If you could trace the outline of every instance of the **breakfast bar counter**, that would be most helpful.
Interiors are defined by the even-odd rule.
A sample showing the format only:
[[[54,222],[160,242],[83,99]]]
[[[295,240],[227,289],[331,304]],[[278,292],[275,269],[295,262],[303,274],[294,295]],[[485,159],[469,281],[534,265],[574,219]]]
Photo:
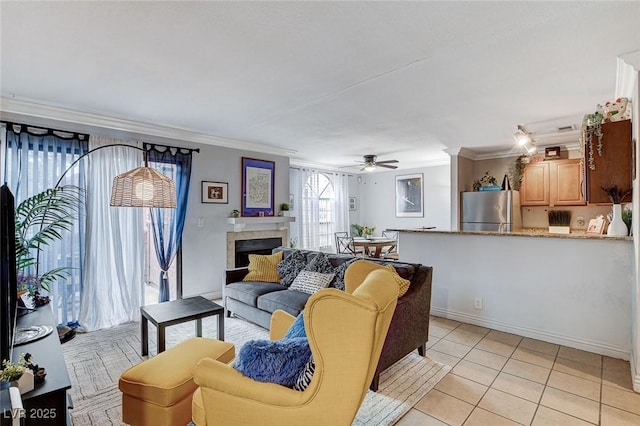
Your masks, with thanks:
[[[419,263],[433,267],[433,277],[431,311],[435,315],[513,333],[532,338],[628,360],[631,352],[632,318],[632,289],[634,273],[634,246],[632,237],[611,237],[574,232],[570,234],[550,234],[545,230],[513,232],[447,231],[415,229],[397,229],[399,233],[399,254],[402,261]]]
[[[407,229],[388,229],[394,231],[410,233],[422,233],[445,234],[472,235],[486,235],[497,236],[520,237],[553,238],[586,239],[605,239],[610,240],[633,241],[633,236],[616,237],[596,234],[587,234],[585,230],[571,230],[570,234],[549,233],[547,229],[543,228],[526,228],[516,231],[509,232],[487,231],[448,231],[438,230],[431,228],[411,228]]]

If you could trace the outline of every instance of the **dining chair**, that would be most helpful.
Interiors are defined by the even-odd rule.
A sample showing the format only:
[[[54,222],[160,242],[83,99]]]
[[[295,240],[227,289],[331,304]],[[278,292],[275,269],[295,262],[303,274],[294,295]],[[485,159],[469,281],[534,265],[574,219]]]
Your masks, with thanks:
[[[336,249],[337,253],[350,254],[355,256],[364,254],[364,248],[356,248],[355,246],[353,237],[349,236],[347,232],[335,232]]]
[[[399,259],[398,246],[398,231],[382,231],[382,237],[389,238],[387,239],[395,240],[396,243],[392,245],[387,248],[383,249],[382,258],[398,260]]]

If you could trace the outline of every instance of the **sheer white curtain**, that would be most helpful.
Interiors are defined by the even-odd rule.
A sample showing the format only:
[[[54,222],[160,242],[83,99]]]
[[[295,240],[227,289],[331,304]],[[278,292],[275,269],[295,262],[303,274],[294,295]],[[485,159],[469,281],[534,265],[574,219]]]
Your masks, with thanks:
[[[142,162],[142,151],[125,147],[109,147],[93,152],[88,156],[86,206],[87,217],[84,277],[79,321],[82,328],[87,331],[110,327],[127,322],[140,320],[139,308],[142,300],[144,259],[143,244],[143,214],[142,209],[110,207],[110,195],[113,178],[117,175],[140,166]],[[103,145],[129,142],[116,139],[90,136],[89,148],[93,149]]]
[[[298,238],[298,246],[305,249],[318,250],[323,250],[323,232],[325,241],[329,233],[329,245],[333,246],[333,232],[349,231],[348,190],[348,175],[335,173],[291,168],[290,173],[290,189],[294,195],[294,213],[297,217],[291,230],[291,238]],[[330,212],[321,212],[321,199],[326,200],[331,197]],[[332,190],[326,190],[327,180]]]
[[[335,216],[334,227],[334,232],[344,232],[342,231],[350,232],[349,211],[349,179],[347,174],[334,173],[327,175],[332,182],[335,196],[334,203],[334,212]]]

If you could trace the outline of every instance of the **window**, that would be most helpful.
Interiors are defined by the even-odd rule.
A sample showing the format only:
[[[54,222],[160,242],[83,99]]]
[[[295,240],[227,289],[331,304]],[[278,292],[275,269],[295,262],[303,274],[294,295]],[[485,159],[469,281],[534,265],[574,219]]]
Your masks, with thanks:
[[[332,183],[326,175],[319,173],[313,173],[308,178],[304,186],[303,193],[303,218],[307,219],[303,225],[305,234],[309,236],[308,241],[314,241],[313,246],[307,247],[316,249],[325,250],[331,249],[333,245],[333,239],[335,220],[335,193]]]

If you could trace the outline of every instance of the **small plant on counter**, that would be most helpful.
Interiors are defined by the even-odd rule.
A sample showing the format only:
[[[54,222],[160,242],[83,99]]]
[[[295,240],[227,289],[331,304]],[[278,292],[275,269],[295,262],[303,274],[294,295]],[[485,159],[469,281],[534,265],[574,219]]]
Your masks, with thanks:
[[[616,184],[612,184],[611,186],[607,187],[601,186],[601,188],[607,195],[610,200],[613,204],[621,204],[628,195],[631,194],[631,190],[624,191],[618,188]]]
[[[240,216],[240,214],[239,210],[235,209],[230,213],[230,217],[236,218]]]
[[[289,203],[281,203],[280,206],[280,210],[283,211],[288,211],[290,210],[290,206]]]
[[[632,216],[632,210],[627,208],[623,208],[625,209],[622,209],[621,214],[622,219],[625,223],[626,224],[630,234],[631,234]]]

